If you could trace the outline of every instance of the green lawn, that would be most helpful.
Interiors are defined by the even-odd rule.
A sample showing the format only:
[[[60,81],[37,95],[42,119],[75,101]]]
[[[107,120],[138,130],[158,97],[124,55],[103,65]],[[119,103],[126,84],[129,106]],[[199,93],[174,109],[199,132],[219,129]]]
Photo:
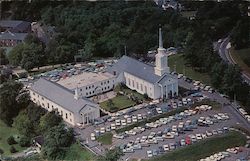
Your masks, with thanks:
[[[135,105],[135,102],[130,99],[126,96],[122,95],[117,95],[117,96],[111,99],[114,104],[114,107],[116,107],[116,109],[111,109],[108,105],[108,101],[101,102],[100,105],[102,108],[108,111],[113,112],[119,111],[119,110],[127,108]]]
[[[14,136],[16,139],[18,136],[18,132],[15,128],[6,126],[0,119],[0,150],[1,148],[4,152],[3,156],[7,156],[11,155],[10,150],[9,150],[11,146],[7,143],[7,138],[11,136]],[[16,149],[18,151],[24,150],[26,148],[21,147],[17,144],[13,145]]]
[[[150,159],[150,161],[193,161],[210,156],[210,155],[221,151],[225,151],[228,147],[243,146],[246,142],[246,137],[240,133],[238,132],[232,131],[234,132],[229,132],[229,133],[222,136],[220,136],[204,140],[192,145],[182,148],[179,149],[164,155],[154,158]]]
[[[110,131],[109,133],[105,133],[105,134],[98,137],[97,136],[97,141],[105,145],[111,145],[112,143],[112,139],[113,135]]]
[[[128,88],[124,88],[123,91],[126,93],[131,93],[132,94],[140,100],[145,100],[145,99],[142,94],[139,93],[135,91]]]
[[[85,149],[80,145],[78,143],[74,143],[76,144],[71,145],[70,149],[66,152],[66,156],[65,156],[64,160],[81,160],[92,161],[96,160],[95,155],[91,153],[91,152],[86,149]]]
[[[207,84],[211,84],[211,81],[209,75],[206,73],[201,73],[194,70],[193,68],[186,65],[185,64],[185,60],[183,56],[183,54],[176,54],[174,55],[169,56],[168,60],[169,66],[172,72],[173,70],[174,72],[175,68],[177,73],[182,73],[187,76],[193,79],[202,81],[203,83]]]
[[[233,58],[242,69],[246,71],[250,74],[250,48],[243,49],[239,50],[234,50],[232,47],[230,50],[231,55]]]

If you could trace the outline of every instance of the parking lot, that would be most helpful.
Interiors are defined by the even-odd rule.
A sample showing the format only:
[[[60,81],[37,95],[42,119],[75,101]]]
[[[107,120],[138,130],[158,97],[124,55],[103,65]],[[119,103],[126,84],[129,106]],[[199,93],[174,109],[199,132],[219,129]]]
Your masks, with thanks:
[[[235,121],[229,113],[228,115],[230,119],[226,121],[220,121],[211,125],[207,126],[198,126],[194,128],[191,130],[186,131],[186,130],[182,133],[176,134],[173,139],[167,138],[163,140],[159,139],[158,137],[159,141],[153,143],[148,147],[142,147],[137,150],[134,150],[134,152],[131,152],[125,153],[124,159],[131,158],[144,158],[153,157],[149,155],[148,156],[147,151],[155,152],[156,153],[152,155],[159,155],[160,151],[159,147],[163,147],[165,145],[169,145],[167,146],[173,150],[181,146],[182,146],[180,142],[184,138],[185,142],[183,146],[190,143],[188,143],[187,136],[190,138],[192,143],[197,141],[198,140],[203,138],[202,134],[207,135],[204,137],[209,137],[213,135],[218,135],[218,133],[224,133],[223,127],[227,128],[231,126]],[[157,136],[156,134],[160,134],[159,136],[168,128],[173,128],[174,125],[178,126],[180,122],[185,122],[185,123],[189,120],[199,119],[201,117],[205,117],[213,115],[217,113],[213,111],[205,111],[207,112],[197,113],[197,114],[187,118],[183,118],[182,120],[174,121],[166,125],[163,125],[159,127],[150,129],[147,129],[143,132],[137,135],[129,136],[125,139],[121,140],[122,139],[113,139],[113,144],[116,145],[128,145],[128,143],[136,142],[137,138],[143,138],[143,136],[147,136],[147,138],[153,136],[153,138],[156,138]],[[168,151],[167,149],[166,152]]]

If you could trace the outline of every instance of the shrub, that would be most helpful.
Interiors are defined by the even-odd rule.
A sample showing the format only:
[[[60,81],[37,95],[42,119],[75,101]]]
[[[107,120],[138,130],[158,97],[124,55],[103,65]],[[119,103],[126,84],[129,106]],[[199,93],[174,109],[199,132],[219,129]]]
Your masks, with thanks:
[[[30,139],[29,138],[24,136],[23,138],[22,136],[19,142],[19,145],[22,147],[26,147],[30,146]]]
[[[11,136],[7,139],[7,143],[10,145],[16,144],[17,143],[14,138],[15,137]]]
[[[4,152],[0,147],[0,154],[3,154]]]
[[[11,146],[10,149],[11,154],[12,153],[16,153],[17,151],[14,146]]]

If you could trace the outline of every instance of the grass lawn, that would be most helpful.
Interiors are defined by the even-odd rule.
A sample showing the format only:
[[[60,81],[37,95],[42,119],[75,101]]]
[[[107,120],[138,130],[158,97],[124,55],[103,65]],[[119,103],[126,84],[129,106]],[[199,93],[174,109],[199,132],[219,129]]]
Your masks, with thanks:
[[[100,106],[104,109],[111,112],[115,112],[120,110],[123,109],[130,107],[135,105],[135,102],[130,99],[126,96],[122,95],[117,95],[117,96],[111,99],[114,105],[115,108],[116,106],[116,109],[110,109],[110,107],[108,105],[108,100],[100,103]]]
[[[246,71],[250,74],[250,48],[243,49],[239,50],[234,50],[232,47],[230,50],[231,55],[233,58],[242,69]]]
[[[97,141],[100,142],[105,145],[111,145],[112,143],[112,139],[113,135],[110,131],[109,133],[105,133],[105,134],[98,137],[97,136]]]
[[[18,132],[15,128],[6,126],[3,122],[3,121],[0,120],[0,150],[1,148],[4,152],[3,156],[7,156],[11,155],[10,151],[10,147],[11,147],[7,142],[7,138],[11,136],[14,136],[16,138],[18,136]],[[26,148],[21,147],[17,144],[13,145],[16,149],[18,152],[23,150]]]
[[[242,134],[238,132],[232,131],[225,135],[212,138],[201,141],[197,143],[177,150],[161,156],[154,158],[153,158],[149,161],[193,161],[210,156],[210,155],[221,151],[225,151],[227,148],[237,146],[243,146],[246,142],[246,137]]]
[[[211,81],[209,75],[206,73],[201,73],[196,71],[191,67],[187,67],[189,66],[185,65],[185,60],[183,56],[183,54],[177,54],[169,56],[168,60],[169,66],[172,72],[173,70],[174,72],[175,68],[177,73],[182,73],[187,76],[193,79],[202,81],[203,83],[207,84],[211,84]]]
[[[80,145],[77,143],[73,143],[75,144],[72,144],[70,148],[67,152],[65,157],[64,160],[85,160],[92,161],[96,160],[95,155],[91,153],[91,152],[86,149],[85,149]]]
[[[123,91],[126,93],[131,93],[140,100],[145,100],[145,99],[142,94],[139,93],[128,88],[124,88]]]

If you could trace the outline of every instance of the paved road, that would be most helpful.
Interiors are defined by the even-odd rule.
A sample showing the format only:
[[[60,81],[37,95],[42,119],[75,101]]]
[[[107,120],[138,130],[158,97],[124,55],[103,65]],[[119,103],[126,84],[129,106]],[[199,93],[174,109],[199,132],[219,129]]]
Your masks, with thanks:
[[[227,38],[223,39],[221,43],[218,43],[214,45],[215,49],[218,49],[218,52],[221,58],[226,62],[230,64],[236,64],[236,63],[232,58],[230,54],[228,48],[229,50],[228,46],[230,43],[230,39],[228,36]],[[244,71],[242,71],[242,76],[243,80],[249,84],[250,86],[250,77],[248,73]]]

